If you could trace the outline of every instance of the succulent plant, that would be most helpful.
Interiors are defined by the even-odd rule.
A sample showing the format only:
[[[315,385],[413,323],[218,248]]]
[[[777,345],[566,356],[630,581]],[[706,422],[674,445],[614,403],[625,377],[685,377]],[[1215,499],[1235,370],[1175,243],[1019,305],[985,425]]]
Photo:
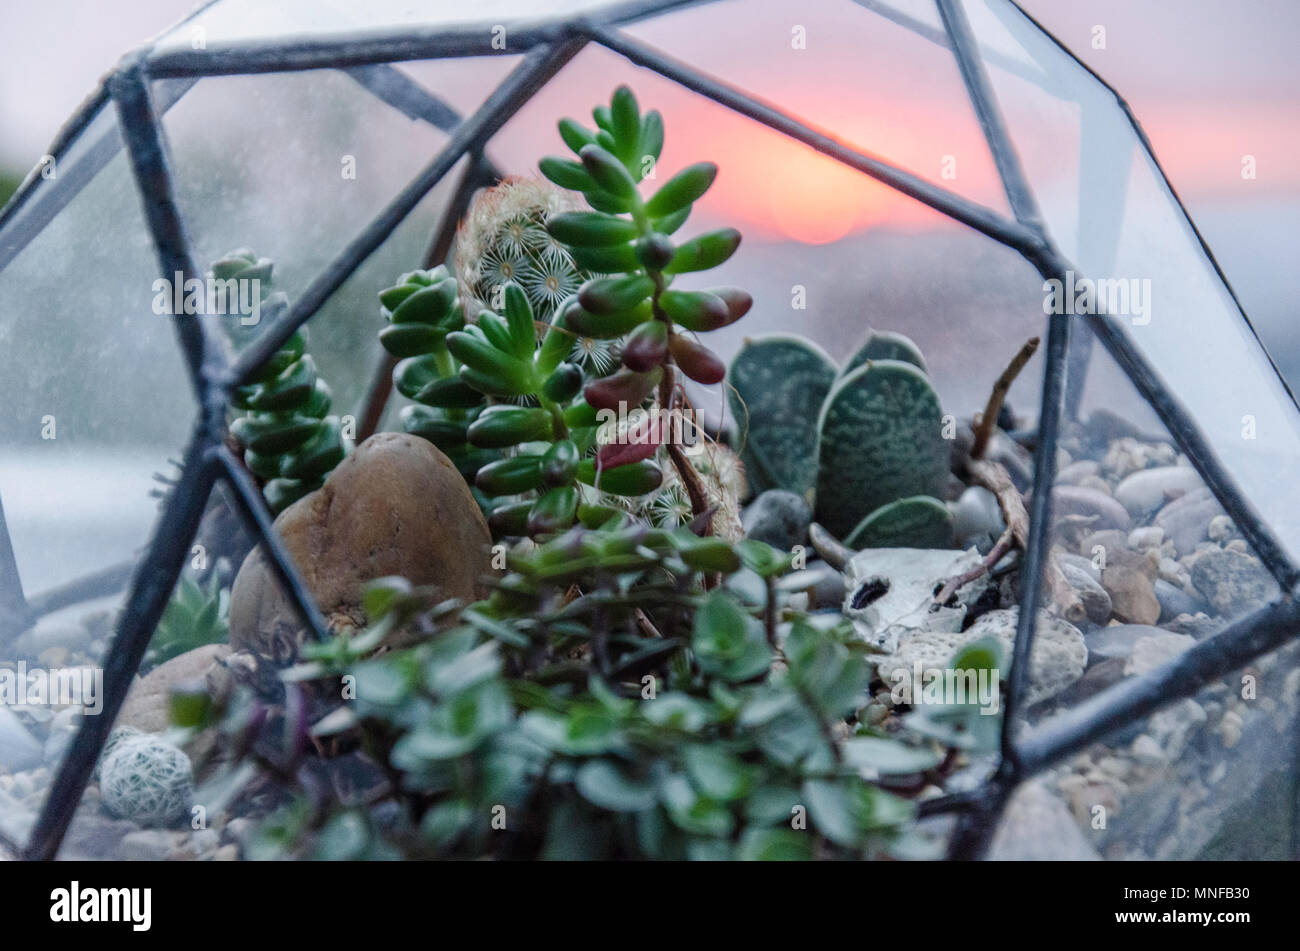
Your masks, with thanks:
[[[593,211],[559,213],[546,222],[549,233],[567,247],[578,265],[608,276],[586,281],[575,298],[561,307],[558,319],[573,333],[596,339],[624,339],[621,349],[622,368],[613,375],[587,384],[586,401],[598,409],[627,410],[640,406],[655,389],[666,383],[671,391],[673,367],[704,385],[721,382],[726,369],[714,354],[695,340],[693,335],[726,326],[743,316],[753,303],[748,293],[726,286],[694,291],[670,287],[678,276],[719,266],[734,253],[742,237],[734,228],[722,228],[676,244],[671,237],[686,221],[694,204],[711,186],[718,170],[711,162],[694,163],[670,178],[649,199],[643,199],[637,188],[658,160],[663,143],[663,122],[657,110],[643,115],[631,90],[623,85],[616,90],[609,105],[594,108],[595,130],[567,118],[558,123],[561,135],[579,161],[547,157],[538,164],[543,174],[560,187],[581,192]]]
[[[475,314],[485,309],[501,311],[505,285],[514,283],[524,291],[538,320],[549,323],[557,310],[593,274],[575,263],[572,252],[550,234],[546,225],[555,215],[577,209],[576,197],[545,182],[512,177],[478,193],[469,208],[456,239],[454,262],[464,312]]]
[[[321,486],[326,476],[346,455],[339,417],[328,415],[332,394],[306,350],[306,327],[299,330],[260,368],[250,383],[235,390],[230,405],[242,413],[230,425],[231,433],[245,449],[244,460],[249,470],[263,482],[263,495],[274,514]],[[235,251],[213,264],[212,275],[221,280],[257,277],[264,297],[271,287],[273,263],[246,250]]]
[[[802,495],[812,504],[819,522],[852,547],[943,547],[951,542],[951,517],[942,500],[949,472],[950,447],[942,432],[942,409],[927,376],[919,349],[902,334],[873,333],[841,372],[824,352],[804,339],[778,334],[746,342],[728,369],[729,397],[739,426],[746,470],[756,491],[779,487]]]
[[[328,686],[344,672],[357,678],[356,702],[321,712],[314,733],[348,731],[386,768],[385,812],[303,800],[262,824],[258,837],[268,857],[356,858],[377,853],[412,858],[834,859],[916,854],[921,841],[910,834],[917,779],[943,766],[940,744],[884,736],[854,718],[869,698],[870,656],[844,620],[822,623],[746,599],[725,585],[705,594],[704,574],[734,575],[742,565],[762,578],[771,599],[791,559],[758,542],[739,543],[630,524],[624,515],[597,531],[577,527],[512,556],[493,596],[468,608],[426,645],[362,661],[356,640],[309,646],[311,676]],[[436,595],[384,578],[366,593],[375,626],[429,622]],[[508,816],[506,835],[490,819]]]
[[[455,259],[468,288],[442,268],[408,274],[380,297],[388,324],[379,335],[385,348],[402,359],[393,372],[396,389],[417,403],[401,411],[406,431],[429,439],[450,455],[479,492],[495,536],[547,535],[609,516],[603,496],[641,497],[660,489],[664,476],[654,460],[666,441],[664,431],[650,421],[629,440],[597,446],[601,413],[630,414],[656,395],[673,405],[675,368],[701,383],[719,383],[726,370],[716,356],[693,339],[694,333],[731,323],[753,303],[735,287],[693,292],[669,287],[676,275],[710,268],[729,258],[741,239],[733,229],[722,229],[676,245],[670,237],[717,174],[708,162],[690,166],[644,201],[636,189],[662,145],[662,121],[654,111],[643,118],[630,90],[621,86],[609,107],[598,107],[596,132],[565,119],[560,133],[582,162],[543,158],[540,169],[553,183],[583,192],[594,211],[564,211],[577,197],[556,198],[549,185],[514,180],[497,186],[458,234]],[[606,377],[597,346],[583,352],[590,359],[574,362],[575,343],[619,341],[622,368]],[[509,250],[575,269],[573,281],[557,272],[545,287],[528,286],[540,272],[533,258],[500,265]],[[696,517],[707,493],[689,463],[674,460]],[[466,302],[480,309],[466,321]]]
[[[150,734],[123,737],[103,759],[100,769],[100,790],[105,807],[116,816],[134,821],[146,826],[166,826],[180,819],[190,807],[194,791],[192,765],[185,753],[160,737]]]
[[[746,341],[728,370],[728,396],[741,433],[742,458],[754,494],[775,488],[786,489],[811,501],[817,482],[817,428],[809,422],[816,420],[836,376],[836,369],[830,357],[812,342],[797,336],[777,334]]]
[[[380,292],[381,313],[388,322],[378,335],[382,344],[393,356],[401,358],[393,373],[394,389],[415,402],[401,409],[400,418],[404,431],[431,441],[443,451],[471,484],[479,468],[501,457],[498,451],[471,448],[466,441],[466,427],[488,403],[482,393],[461,382],[458,377],[460,366],[445,346],[447,333],[464,328],[463,310],[459,298],[458,283],[443,265],[432,269],[403,273],[395,285]]]
[[[539,347],[535,312],[520,285],[508,282],[502,292],[504,316],[483,309],[473,324],[464,322],[456,279],[443,268],[405,275],[402,282],[380,294],[390,324],[380,334],[384,347],[402,359],[394,369],[394,387],[417,403],[401,411],[405,431],[428,439],[449,455],[486,499],[530,496],[488,505],[490,525],[497,536],[552,533],[574,525],[584,496],[578,484],[596,482],[596,460],[586,457],[596,444],[597,413],[580,396],[584,375],[580,367],[564,361],[573,341],[560,327],[549,327]],[[657,488],[663,478],[652,462],[638,461],[628,466],[612,467],[601,473],[601,488],[619,494],[640,494]],[[520,402],[489,404],[489,398],[510,399]]]
[[[206,590],[196,581],[183,574],[156,628],[145,657],[145,663],[153,667],[195,648],[224,641],[228,632],[227,620],[228,604],[214,572]]]

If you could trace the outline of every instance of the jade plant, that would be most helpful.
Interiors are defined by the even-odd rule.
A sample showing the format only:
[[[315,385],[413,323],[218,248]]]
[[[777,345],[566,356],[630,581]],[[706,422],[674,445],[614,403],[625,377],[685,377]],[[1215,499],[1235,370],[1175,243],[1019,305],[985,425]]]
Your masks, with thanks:
[[[338,416],[328,415],[332,397],[327,383],[319,377],[313,358],[306,352],[306,328],[301,328],[261,366],[250,383],[234,390],[230,406],[239,413],[230,426],[231,435],[244,447],[245,466],[263,483],[263,494],[272,512],[277,513],[323,484],[325,477],[347,455]],[[217,280],[259,280],[262,295],[270,293],[273,263],[246,250],[235,251],[213,264],[212,273]]]
[[[944,438],[942,410],[918,348],[902,334],[874,332],[841,370],[824,351],[804,338],[776,334],[747,341],[729,366],[727,391],[738,425],[747,475],[756,492],[780,488],[800,495],[812,505],[818,521],[850,547],[944,547],[951,543],[951,515],[942,500],[949,474],[950,442]]]
[[[756,541],[733,546],[689,532],[652,529],[616,515],[598,529],[575,527],[525,553],[515,552],[493,596],[462,611],[454,625],[435,594],[394,579],[379,580],[366,593],[371,630],[307,649],[307,662],[286,674],[296,718],[258,747],[257,761],[284,779],[298,774],[310,749],[361,750],[378,768],[345,804],[315,780],[262,824],[249,852],[258,857],[833,859],[915,855],[924,844],[912,828],[916,792],[946,767],[941,745],[890,738],[856,718],[870,699],[868,652],[846,623],[786,612],[776,600],[776,578],[790,567],[789,558]],[[437,626],[433,640],[374,658],[366,654],[396,626]],[[225,733],[247,749],[250,725],[268,722],[256,705],[226,716]],[[706,593],[702,576],[721,571],[728,584]],[[339,679],[353,686],[340,701]]]
[[[659,488],[663,474],[653,460],[662,445],[691,500],[693,516],[708,519],[709,497],[681,447],[669,443],[659,422],[676,407],[675,370],[702,383],[720,383],[726,368],[694,335],[737,321],[752,305],[748,294],[738,289],[683,290],[671,286],[678,275],[709,269],[728,259],[741,241],[735,229],[718,229],[677,244],[671,238],[715,179],[716,167],[706,162],[686,167],[644,200],[637,189],[663,147],[663,123],[657,111],[642,116],[631,90],[620,86],[609,105],[595,108],[595,131],[565,118],[559,131],[580,161],[544,158],[539,169],[556,185],[581,193],[592,210],[495,216],[500,233],[482,237],[483,221],[461,232],[467,246],[457,248],[457,265],[476,282],[468,291],[443,267],[409,273],[379,296],[387,323],[379,337],[389,352],[401,359],[394,371],[394,388],[415,402],[401,411],[404,430],[432,441],[453,459],[486,502],[495,536],[548,535],[571,527],[599,497],[582,486],[615,496],[643,496]],[[500,248],[519,244],[547,253],[578,273],[597,273],[556,305],[553,299],[567,287],[573,274],[557,275],[541,290],[528,288],[537,276],[533,264],[499,268]],[[627,443],[597,445],[601,413],[628,415],[656,397],[661,412]],[[622,366],[612,373],[595,361],[573,362],[575,340],[617,341]],[[483,283],[489,273],[508,279],[490,286]],[[464,301],[482,308],[467,316]]]

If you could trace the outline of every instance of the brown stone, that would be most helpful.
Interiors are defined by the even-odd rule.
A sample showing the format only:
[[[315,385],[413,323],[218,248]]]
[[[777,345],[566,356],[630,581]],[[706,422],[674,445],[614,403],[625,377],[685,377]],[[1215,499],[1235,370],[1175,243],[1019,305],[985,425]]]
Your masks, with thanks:
[[[490,574],[490,531],[466,483],[448,458],[428,441],[407,434],[379,433],[366,440],[328,476],[322,488],[297,501],[275,519],[275,529],[332,630],[365,625],[361,599],[364,583],[386,576],[402,576],[416,586],[436,586],[445,598],[472,601],[485,596],[484,580]],[[259,547],[246,558],[233,585],[230,612],[230,644],[276,659],[292,657],[305,637],[305,630]]]
[[[1154,583],[1158,575],[1159,559],[1154,551],[1139,553],[1123,548],[1108,548],[1101,580],[1102,585],[1110,596],[1113,616],[1121,622],[1132,624],[1154,625],[1159,619],[1161,608],[1154,591]]]
[[[214,698],[219,698],[229,689],[230,678],[222,661],[231,651],[226,644],[209,644],[188,651],[158,666],[132,685],[115,725],[119,727],[128,726],[149,733],[160,733],[169,727],[170,696],[173,688],[181,684],[202,683]]]

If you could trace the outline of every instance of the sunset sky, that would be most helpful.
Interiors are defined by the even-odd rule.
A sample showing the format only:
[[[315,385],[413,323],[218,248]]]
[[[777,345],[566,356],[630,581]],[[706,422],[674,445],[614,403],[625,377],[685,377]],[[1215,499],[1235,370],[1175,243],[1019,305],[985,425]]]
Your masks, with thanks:
[[[1300,288],[1290,266],[1300,245],[1289,222],[1300,203],[1300,78],[1292,43],[1300,24],[1300,4],[1282,0],[1103,0],[1087,3],[1025,0],[1024,7],[1126,96],[1150,136],[1160,159],[1246,301],[1275,322]],[[844,0],[731,0],[668,15],[631,28],[633,35],[808,119],[845,141],[1001,211],[1007,209],[992,163],[949,52]],[[673,132],[662,161],[669,167],[707,155],[724,169],[700,216],[715,215],[741,227],[750,241],[796,241],[821,244],[880,225],[910,230],[934,225],[933,213],[788,139],[732,115],[601,50],[589,49],[504,130],[494,147],[502,162],[515,169],[533,168],[536,158],[561,148],[552,119],[590,101],[592,87],[633,79],[641,97],[670,116]],[[9,4],[0,38],[0,162],[20,171],[34,164],[59,126],[102,73],[125,51],[188,12],[193,0],[137,0],[109,7],[98,0],[47,0]],[[990,68],[1022,157],[1043,202],[1076,200],[1078,121],[1064,111],[1049,122],[1032,122],[1040,102],[1019,102],[1017,80]],[[462,66],[417,63],[410,71],[462,109],[473,109],[508,64],[481,59]],[[930,0],[895,0],[898,7],[938,23]],[[1005,51],[1005,41],[971,17],[979,39]],[[1257,177],[1242,179],[1242,159],[1253,155]]]
[[[1300,146],[1300,74],[1290,42],[1300,21],[1300,7],[1285,0],[1101,0],[1091,3],[1027,0],[1024,7],[1127,95],[1176,185],[1187,198],[1257,198],[1259,193],[1300,193],[1300,167],[1292,160]],[[837,132],[845,140],[937,180],[945,155],[955,160],[957,177],[944,183],[985,203],[1003,207],[990,162],[949,53],[841,0],[798,3],[719,3],[636,26],[636,35]],[[101,73],[125,51],[187,12],[193,0],[135,0],[109,8],[96,0],[51,0],[8,4],[0,40],[0,162],[20,170],[34,164],[56,129]],[[719,181],[719,200],[757,233],[820,242],[875,223],[915,221],[914,209],[799,147],[736,119],[721,122],[719,110],[701,110],[688,94],[665,88],[664,111],[672,110],[678,143],[714,156],[729,173]],[[1244,185],[1239,169],[1242,154],[1256,155],[1259,178]],[[928,0],[907,0],[897,5],[933,19]],[[1105,27],[1105,49],[1093,49],[1095,27]],[[787,185],[780,190],[769,187],[774,168]],[[802,29],[804,49],[795,49],[795,30]],[[763,162],[746,162],[746,157],[762,153]]]

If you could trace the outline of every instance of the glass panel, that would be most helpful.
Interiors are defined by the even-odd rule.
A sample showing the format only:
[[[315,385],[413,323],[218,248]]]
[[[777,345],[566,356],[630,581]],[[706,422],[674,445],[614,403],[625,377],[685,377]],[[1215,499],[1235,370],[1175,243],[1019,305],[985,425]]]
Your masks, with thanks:
[[[1052,77],[1049,82],[1035,84],[990,61],[990,76],[1052,236],[1083,277],[1106,280],[1104,309],[1115,317],[1166,384],[1182,402],[1243,490],[1294,557],[1300,550],[1300,517],[1277,473],[1293,470],[1300,461],[1300,413],[1199,245],[1187,219],[1111,94],[1004,0],[967,0],[964,7],[981,42],[1004,49],[1013,43]]]
[[[7,408],[0,421],[0,490],[23,584],[29,596],[135,556],[155,518],[154,472],[169,473],[169,459],[180,456],[196,408],[170,320],[154,313],[156,257],[141,219],[139,199],[122,153],[0,274],[0,333],[8,371],[0,379],[0,402]]]
[[[1148,671],[1196,643],[1216,635],[1225,625],[1274,601],[1279,593],[1277,584],[1143,400],[1105,352],[1095,351],[1082,392],[1080,422],[1066,423],[1059,444],[1059,474],[1053,490],[1053,545],[1059,580],[1047,577],[1042,602],[1071,617],[1088,650],[1085,671],[1074,671],[1054,698],[1029,712],[1032,719],[1047,718],[1053,710],[1078,703],[1119,680]]]
[[[1026,785],[1008,810],[992,850],[993,857],[1024,858],[1138,860],[1285,860],[1294,858],[1296,757],[1294,740],[1297,715],[1296,667],[1300,649],[1292,645],[1265,655],[1243,669],[1216,680],[1196,694],[1116,732]],[[1026,822],[1031,804],[1038,821]]]
[[[721,3],[665,15],[628,27],[626,32],[709,75],[772,104],[834,138],[992,208],[1007,211],[1004,193],[951,50],[845,0],[813,0],[799,5],[797,14],[779,0],[761,0],[738,6]],[[781,234],[823,243],[882,222],[884,208],[864,187],[852,188],[851,171],[830,175],[809,148],[791,143],[781,154],[772,176],[761,184],[748,176],[742,187],[770,195]],[[704,153],[738,155],[751,155],[764,146],[755,127],[723,130],[702,125],[690,136],[691,143],[708,142]],[[753,163],[732,162],[728,167],[751,171]]]
[[[13,212],[0,230],[0,271],[4,268],[45,225],[58,208],[62,207],[122,146],[117,126],[115,109],[109,104],[102,105],[80,134],[66,150],[64,155],[44,159],[38,166],[41,172],[20,211]]]
[[[189,557],[148,648],[145,658],[60,850],[60,859],[116,860],[207,859],[228,857],[233,850],[216,853],[229,839],[224,826],[231,815],[229,802],[216,802],[203,781],[217,771],[221,740],[215,728],[193,733],[176,726],[172,713],[173,690],[182,689],[223,702],[235,685],[236,667],[226,665],[230,657],[228,638],[231,587],[239,567],[253,545],[253,537],[244,527],[223,485],[218,485],[210,498]],[[43,726],[46,784],[85,715],[69,706],[55,711]],[[40,809],[48,790],[40,787],[25,803],[33,811]]]
[[[384,103],[343,73],[333,70],[271,76],[207,78],[165,120],[176,161],[177,189],[190,229],[196,266],[205,269],[234,249],[247,248],[275,263],[271,288],[260,287],[259,295],[282,291],[292,302],[319,273],[436,154],[446,141],[446,134],[423,122],[416,122]],[[456,105],[485,95],[510,64],[493,62],[493,70],[435,71],[430,77],[457,91]],[[248,294],[257,311],[217,317],[237,347],[244,347],[271,323],[264,319],[261,296]],[[355,316],[337,294],[325,308],[341,326],[356,326]],[[452,187],[453,174],[430,193],[436,202],[443,199]],[[295,117],[290,131],[286,131],[286,115]]]
[[[911,335],[923,352],[946,411],[966,416],[981,408],[995,379],[1023,342],[1042,332],[1041,281],[1022,257],[932,210],[769,129],[694,94],[603,49],[588,46],[538,94],[492,141],[490,151],[509,174],[535,176],[540,157],[569,153],[556,130],[557,117],[570,116],[590,124],[590,110],[624,81],[632,86],[644,110],[659,109],[667,127],[659,180],[704,157],[719,164],[719,177],[678,234],[683,239],[716,227],[735,226],[745,237],[735,256],[707,274],[683,276],[682,287],[734,284],[749,289],[757,303],[743,321],[708,335],[709,346],[728,361],[747,338],[770,333],[801,333],[845,363],[874,328]],[[799,193],[786,194],[770,184],[786,180],[794,167],[831,186],[847,207],[871,209],[845,234],[836,207],[806,204]],[[1018,381],[1011,399],[1023,411],[1036,404],[1042,361],[1037,355]],[[706,416],[715,415],[722,402],[720,391],[695,401]]]
[[[477,0],[473,4],[446,0],[419,2],[412,0],[379,0],[358,5],[336,0],[281,0],[273,5],[256,0],[223,0],[177,27],[159,41],[158,50],[190,49],[200,36],[205,44],[225,44],[259,40],[343,35],[356,31],[395,31],[404,27],[457,26],[472,23],[541,19],[535,0]],[[545,18],[590,12],[608,4],[608,0],[551,0],[545,5]]]

